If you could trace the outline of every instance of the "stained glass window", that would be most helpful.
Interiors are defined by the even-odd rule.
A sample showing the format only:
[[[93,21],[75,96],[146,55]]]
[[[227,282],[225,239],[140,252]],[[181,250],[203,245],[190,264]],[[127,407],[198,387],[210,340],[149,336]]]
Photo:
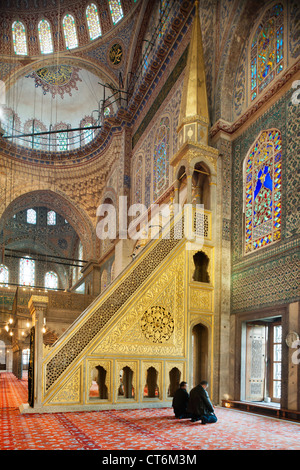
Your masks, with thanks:
[[[27,223],[34,224],[36,224],[37,220],[37,214],[35,210],[33,209],[28,209],[27,212]]]
[[[282,144],[281,135],[279,131],[275,129],[271,129],[262,132],[251,148],[245,161],[244,177],[245,187],[245,253],[252,252],[280,239],[281,237],[281,178]]]
[[[158,129],[156,135],[154,146],[154,173],[153,177],[154,179],[153,202],[164,192],[168,185],[169,161],[169,143],[170,125],[168,117],[163,117],[161,121]]]
[[[86,8],[86,15],[90,39],[93,40],[101,36],[101,30],[98,13],[96,5],[92,3]]]
[[[57,289],[58,287],[58,276],[55,272],[51,271],[50,271],[45,274],[45,287],[51,289]]]
[[[64,16],[63,21],[63,28],[66,46],[67,49],[72,49],[78,47],[78,42],[76,29],[74,17],[68,14]]]
[[[27,55],[27,49],[26,34],[25,27],[23,23],[18,21],[15,21],[12,26],[12,31],[14,48],[15,54],[22,55]]]
[[[9,275],[9,271],[7,267],[5,265],[1,264],[0,267],[0,285],[8,286]]]
[[[32,148],[37,149],[41,149],[42,141],[42,136],[40,135],[33,135],[32,138]],[[32,134],[37,134],[41,132],[42,132],[42,130],[39,125],[35,123],[34,126],[32,124],[30,132],[34,133]]]
[[[113,22],[115,24],[123,18],[123,12],[120,0],[109,0],[109,2],[110,10]]]
[[[30,147],[37,150],[42,148],[43,144],[43,139],[41,135],[35,135],[42,132],[46,130],[45,128],[41,128],[40,124],[33,121],[30,122],[25,124],[24,127],[24,131],[33,135],[29,137],[27,137],[27,142]]]
[[[143,180],[144,182],[143,173],[143,160],[141,156],[139,156],[135,167],[134,176],[134,187],[135,193],[133,196],[136,204],[142,204],[143,202],[143,196],[142,192],[143,188]]]
[[[48,21],[43,19],[39,22],[38,27],[39,38],[40,44],[40,49],[42,54],[46,54],[53,53],[53,45],[51,31],[50,25]]]
[[[61,132],[56,134],[57,138],[56,136],[57,142],[56,140],[57,150],[60,151],[64,151],[68,150],[68,133],[66,132]]]
[[[255,99],[258,95],[283,69],[284,64],[283,55],[283,8],[281,4],[275,5],[266,12],[260,24],[257,29],[252,42],[251,51],[251,100]]]
[[[26,258],[21,258],[20,263],[20,267],[19,280],[21,285],[28,286],[33,286],[35,283],[35,261],[33,260],[29,257],[24,257]]]
[[[48,211],[47,214],[47,225],[55,225],[56,223],[56,212],[54,211]]]

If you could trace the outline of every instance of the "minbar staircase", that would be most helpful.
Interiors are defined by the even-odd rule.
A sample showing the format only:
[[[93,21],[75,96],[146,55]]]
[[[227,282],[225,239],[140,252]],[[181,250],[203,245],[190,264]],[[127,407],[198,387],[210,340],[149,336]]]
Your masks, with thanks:
[[[95,410],[122,407],[164,406],[170,403],[171,398],[167,383],[170,371],[176,369],[181,380],[186,379],[188,359],[186,337],[186,303],[184,287],[186,282],[187,257],[191,256],[186,249],[187,241],[184,237],[184,221],[181,215],[161,230],[160,238],[149,241],[140,253],[130,264],[80,316],[44,355],[41,359],[35,350],[34,369],[34,398],[32,406],[25,405],[21,407],[21,412],[47,412],[91,409]],[[107,394],[104,398],[90,398],[91,374],[96,367],[104,367]],[[131,372],[133,393],[126,396],[118,396],[120,373],[124,367],[130,368]],[[144,393],[146,374],[150,366],[156,371],[157,391],[151,398]],[[146,314],[152,309],[159,313],[156,319]],[[122,337],[126,337],[125,344]]]

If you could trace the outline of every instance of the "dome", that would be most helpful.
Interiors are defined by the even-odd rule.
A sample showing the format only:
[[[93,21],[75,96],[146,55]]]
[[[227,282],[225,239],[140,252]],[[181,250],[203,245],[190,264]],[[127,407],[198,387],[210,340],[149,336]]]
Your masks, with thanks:
[[[6,92],[6,103],[2,110],[2,126],[9,141],[25,147],[45,151],[58,151],[73,150],[89,143],[99,131],[104,115],[109,115],[113,110],[113,106],[104,105],[104,87],[99,76],[92,72],[83,68],[72,65],[64,64],[60,65],[48,65],[37,69],[19,78]]]

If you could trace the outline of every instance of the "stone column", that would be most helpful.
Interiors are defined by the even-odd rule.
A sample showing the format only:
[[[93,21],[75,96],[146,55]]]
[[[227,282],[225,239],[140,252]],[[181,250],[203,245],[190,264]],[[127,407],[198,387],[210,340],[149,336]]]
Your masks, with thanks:
[[[33,295],[30,299],[28,305],[32,319],[32,325],[35,329],[34,359],[34,407],[41,407],[42,401],[42,373],[43,351],[43,333],[44,319],[46,315],[48,301],[48,297],[46,296]]]
[[[228,399],[233,397],[233,382],[229,378],[233,376],[232,365],[232,351],[234,355],[234,347],[230,348],[230,296],[231,274],[231,181],[232,177],[231,173],[232,143],[226,135],[219,135],[215,137],[214,146],[218,149],[219,153],[217,172],[217,177],[212,177],[210,182],[211,204],[211,210],[214,215],[212,222],[212,230],[215,247],[215,255],[216,259],[215,268],[215,291],[216,295],[215,300],[216,325],[218,324],[215,333],[215,339],[220,349],[220,355],[216,367],[220,371],[218,379],[218,395],[219,403],[224,399]]]

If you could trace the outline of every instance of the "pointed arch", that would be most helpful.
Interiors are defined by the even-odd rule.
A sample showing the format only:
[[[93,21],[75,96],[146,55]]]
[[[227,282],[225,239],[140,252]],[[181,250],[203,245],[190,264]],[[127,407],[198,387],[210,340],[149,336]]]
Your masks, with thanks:
[[[72,200],[66,196],[50,190],[33,190],[29,191],[24,189],[24,193],[20,195],[4,208],[2,203],[3,211],[0,218],[0,232],[3,228],[5,221],[19,211],[23,210],[27,210],[28,207],[49,207],[68,221],[69,224],[74,228],[84,247],[85,258],[88,259],[96,257],[96,234],[92,223],[90,219],[83,209],[78,207]]]

